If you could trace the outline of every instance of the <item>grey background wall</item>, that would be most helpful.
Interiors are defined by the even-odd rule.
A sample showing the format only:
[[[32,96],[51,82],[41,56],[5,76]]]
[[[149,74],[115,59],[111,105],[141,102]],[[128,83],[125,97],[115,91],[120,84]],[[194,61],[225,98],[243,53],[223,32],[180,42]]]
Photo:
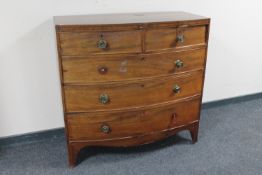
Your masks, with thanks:
[[[0,0],[1,4],[0,9],[0,20],[1,22],[0,33],[0,137],[63,127],[62,106],[60,94],[58,66],[55,43],[55,37],[52,17],[58,15],[85,14],[139,12],[162,11],[185,11],[211,17],[212,21],[210,37],[210,41],[204,95],[204,102],[211,101],[262,92],[262,51],[261,47],[262,35],[262,12],[260,8],[262,4],[260,1],[233,0],[229,1],[223,0],[218,1],[198,0],[199,1],[189,0],[182,1],[174,0],[152,0],[148,1],[134,0],[130,1],[116,0],[46,0],[42,1],[28,0],[19,1],[17,0]]]

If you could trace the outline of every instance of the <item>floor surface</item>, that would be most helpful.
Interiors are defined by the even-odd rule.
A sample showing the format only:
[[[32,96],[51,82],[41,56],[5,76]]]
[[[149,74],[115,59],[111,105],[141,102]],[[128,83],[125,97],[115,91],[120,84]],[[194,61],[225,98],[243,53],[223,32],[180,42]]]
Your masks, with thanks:
[[[78,166],[72,169],[67,167],[67,156],[65,139],[62,135],[55,138],[37,142],[0,147],[0,175],[7,175],[81,175],[85,174],[92,175],[262,175],[262,99],[257,99],[244,102],[235,103],[217,107],[202,110],[200,126],[199,141],[195,144],[191,144],[190,136],[188,132],[182,132],[171,138],[157,143],[140,147],[125,149],[93,148],[84,150],[82,154],[84,158]]]

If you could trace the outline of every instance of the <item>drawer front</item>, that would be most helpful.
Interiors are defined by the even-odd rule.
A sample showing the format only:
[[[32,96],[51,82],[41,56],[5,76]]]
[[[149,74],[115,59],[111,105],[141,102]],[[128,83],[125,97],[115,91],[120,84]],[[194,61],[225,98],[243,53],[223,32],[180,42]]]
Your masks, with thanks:
[[[146,51],[150,51],[159,50],[169,49],[177,47],[181,47],[193,45],[204,44],[205,42],[206,27],[205,26],[202,26],[198,27],[192,27],[178,28],[160,29],[156,29],[148,30],[146,33]]]
[[[59,35],[61,51],[61,55],[77,55],[98,54],[102,54],[125,53],[137,53],[141,52],[141,32],[137,30],[138,31],[129,31],[107,32],[68,32],[60,33]]]
[[[68,125],[69,140],[94,140],[115,138],[133,136],[155,132],[188,124],[194,121],[199,120],[199,111],[200,99],[195,99],[193,100],[175,104],[167,106],[160,108],[151,109],[140,111],[135,111],[112,113],[93,113],[71,114],[66,115],[66,121]]]
[[[156,104],[175,100],[201,93],[202,85],[202,71],[195,71],[197,72],[188,73],[178,76],[171,76],[163,78],[157,79],[146,80],[134,82],[125,83],[103,84],[99,85],[77,86],[64,86],[65,102],[66,112],[83,112],[93,110],[108,110],[126,108],[143,106]]]
[[[199,49],[197,50],[192,50],[179,52],[156,54],[145,55],[137,56],[106,56],[89,57],[81,58],[73,57],[62,59],[63,71],[64,83],[82,83],[95,82],[116,81],[120,81],[130,79],[135,79],[149,77],[153,77],[174,74],[204,68],[205,49]]]

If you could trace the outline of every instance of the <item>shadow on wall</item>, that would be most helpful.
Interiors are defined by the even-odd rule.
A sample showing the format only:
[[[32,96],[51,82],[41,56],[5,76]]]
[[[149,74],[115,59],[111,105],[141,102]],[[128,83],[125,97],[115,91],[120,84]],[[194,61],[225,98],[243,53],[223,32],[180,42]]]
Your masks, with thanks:
[[[54,20],[50,19],[37,26],[26,34],[19,38],[12,44],[2,51],[0,51],[1,62],[0,79],[1,83],[0,92],[0,104],[1,108],[0,113],[0,136],[11,135],[19,133],[23,133],[59,127],[63,126],[62,107],[60,93],[59,76],[57,56],[55,40],[55,33],[53,21]]]

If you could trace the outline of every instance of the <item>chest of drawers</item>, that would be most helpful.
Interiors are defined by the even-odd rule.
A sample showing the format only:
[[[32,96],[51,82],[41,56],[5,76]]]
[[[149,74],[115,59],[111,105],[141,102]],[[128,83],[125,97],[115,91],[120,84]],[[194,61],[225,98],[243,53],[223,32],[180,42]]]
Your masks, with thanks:
[[[74,16],[65,16],[55,17],[57,44],[60,67],[61,85],[64,110],[64,117],[68,147],[69,165],[74,167],[77,162],[77,155],[82,148],[89,146],[106,146],[123,147],[140,145],[154,142],[175,134],[182,130],[189,130],[191,134],[193,143],[197,141],[205,68],[210,18],[203,17],[182,12],[166,12],[164,13],[150,13]]]

